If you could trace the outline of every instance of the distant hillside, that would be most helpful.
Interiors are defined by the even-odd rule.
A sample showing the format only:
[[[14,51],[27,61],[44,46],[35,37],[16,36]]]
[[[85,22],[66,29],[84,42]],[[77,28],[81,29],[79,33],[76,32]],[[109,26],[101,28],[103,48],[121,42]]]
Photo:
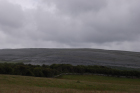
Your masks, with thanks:
[[[28,48],[26,49],[0,49],[0,62],[22,62],[26,64],[36,64],[40,65],[45,64],[50,65],[55,63],[56,64],[64,64],[81,65],[95,65],[112,66],[124,67],[135,68],[140,68],[140,52],[119,51],[114,50],[110,50],[92,49],[57,49],[39,48]]]

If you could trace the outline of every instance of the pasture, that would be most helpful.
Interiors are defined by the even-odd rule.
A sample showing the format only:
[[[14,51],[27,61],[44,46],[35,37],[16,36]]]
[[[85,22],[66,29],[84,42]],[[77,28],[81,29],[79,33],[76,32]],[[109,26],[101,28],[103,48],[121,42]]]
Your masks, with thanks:
[[[125,78],[109,77],[105,76],[87,75],[65,75],[55,78],[51,78],[33,77],[25,76],[7,75],[0,75],[0,93],[140,93],[140,80],[138,79]]]

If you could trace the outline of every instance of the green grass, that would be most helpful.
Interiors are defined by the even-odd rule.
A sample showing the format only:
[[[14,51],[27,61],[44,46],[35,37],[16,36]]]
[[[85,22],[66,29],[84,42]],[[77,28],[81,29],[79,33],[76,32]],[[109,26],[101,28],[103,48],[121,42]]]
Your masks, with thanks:
[[[106,83],[121,84],[129,84],[136,85],[140,85],[140,79],[125,78],[112,77],[106,76],[91,75],[64,75],[57,78],[61,79],[76,80],[84,81],[91,82]]]
[[[62,75],[64,76],[60,76],[59,79],[75,80],[80,81],[82,85],[83,82],[87,87],[88,85],[87,89],[103,90],[104,92],[104,90],[107,91],[105,90],[114,91],[119,91],[132,92],[136,92],[140,93],[140,79],[136,79],[124,78],[110,77],[104,76],[88,75]],[[83,90],[85,88],[84,86]]]
[[[60,77],[56,78],[48,78],[32,77],[24,76],[6,75],[0,75],[0,93],[140,93],[140,79],[134,79],[122,78],[108,77],[104,76],[86,75],[64,75]]]

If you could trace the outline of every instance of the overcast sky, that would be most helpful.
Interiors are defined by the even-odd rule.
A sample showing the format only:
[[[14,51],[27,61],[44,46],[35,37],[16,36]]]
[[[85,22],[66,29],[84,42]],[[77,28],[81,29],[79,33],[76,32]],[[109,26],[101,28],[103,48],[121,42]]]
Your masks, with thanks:
[[[119,50],[136,51],[140,51],[140,0],[0,0],[0,49],[7,48],[95,48],[102,49]]]

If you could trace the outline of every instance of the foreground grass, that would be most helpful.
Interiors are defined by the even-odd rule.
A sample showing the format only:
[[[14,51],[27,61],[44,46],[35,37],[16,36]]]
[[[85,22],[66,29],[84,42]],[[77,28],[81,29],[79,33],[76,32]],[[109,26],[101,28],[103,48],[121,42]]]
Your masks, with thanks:
[[[47,78],[31,77],[23,76],[5,75],[0,75],[0,93],[140,93],[140,80],[138,79],[119,78],[111,77],[100,76],[88,75],[66,75],[56,78]]]

